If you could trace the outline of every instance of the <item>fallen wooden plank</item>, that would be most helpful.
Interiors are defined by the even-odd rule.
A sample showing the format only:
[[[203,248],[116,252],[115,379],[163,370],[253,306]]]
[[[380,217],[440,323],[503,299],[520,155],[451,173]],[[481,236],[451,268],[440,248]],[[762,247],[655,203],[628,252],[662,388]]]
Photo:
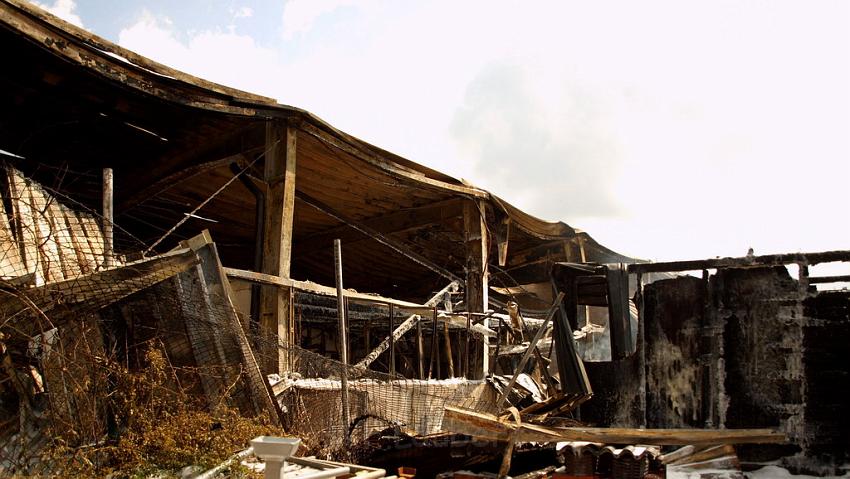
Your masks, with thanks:
[[[581,427],[553,428],[524,423],[519,428],[492,415],[446,405],[442,430],[499,440],[508,440],[513,432],[518,442],[542,442],[585,441],[609,444],[693,445],[710,445],[756,443],[782,443],[786,441],[784,434],[768,429],[726,429],[720,430],[698,429],[642,429]]]

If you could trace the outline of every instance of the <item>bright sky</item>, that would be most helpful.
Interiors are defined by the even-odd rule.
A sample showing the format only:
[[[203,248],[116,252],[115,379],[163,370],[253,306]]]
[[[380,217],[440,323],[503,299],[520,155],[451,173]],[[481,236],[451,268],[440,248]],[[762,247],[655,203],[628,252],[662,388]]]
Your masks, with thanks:
[[[654,260],[666,260],[745,255],[750,246],[758,254],[850,248],[850,1],[714,1],[624,2],[264,0],[259,2],[188,0],[45,0],[51,11],[123,46],[184,71],[309,110],[340,129],[406,157],[488,189],[541,218],[562,221],[585,230],[602,243],[622,253]]]

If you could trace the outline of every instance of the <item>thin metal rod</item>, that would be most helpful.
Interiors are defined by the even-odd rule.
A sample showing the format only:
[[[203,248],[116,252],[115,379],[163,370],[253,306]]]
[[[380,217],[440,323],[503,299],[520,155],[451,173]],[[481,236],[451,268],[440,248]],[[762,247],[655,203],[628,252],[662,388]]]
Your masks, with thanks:
[[[339,239],[334,239],[334,248],[335,274],[336,279],[339,333],[339,344],[338,348],[341,361],[343,365],[340,372],[343,430],[347,443],[348,439],[347,431],[350,423],[350,417],[348,395],[348,373],[347,369],[348,367],[346,314],[342,270],[341,243]]]
[[[501,408],[509,393],[515,384],[519,374],[523,371],[527,362],[543,335],[549,323],[552,319],[555,313],[559,308],[565,296],[563,292],[560,292],[548,312],[544,321],[533,338],[508,384],[503,391],[497,403],[497,407]]]
[[[113,170],[110,168],[103,168],[103,210],[102,214],[103,218],[104,253],[103,264],[105,268],[111,268],[114,264],[114,214],[113,205],[114,181]]]

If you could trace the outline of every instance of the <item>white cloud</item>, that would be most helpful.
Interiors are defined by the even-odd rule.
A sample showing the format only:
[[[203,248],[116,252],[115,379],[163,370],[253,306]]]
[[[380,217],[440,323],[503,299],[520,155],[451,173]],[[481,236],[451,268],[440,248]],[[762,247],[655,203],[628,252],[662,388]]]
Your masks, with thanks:
[[[267,95],[314,112],[344,130],[396,153],[488,188],[536,215],[580,226],[615,250],[656,259],[742,254],[752,245],[757,253],[846,248],[850,224],[837,220],[833,211],[846,204],[844,183],[850,175],[850,45],[846,25],[848,3],[824,2],[803,7],[797,3],[683,2],[617,3],[537,3],[534,8],[511,2],[392,3],[294,0],[286,4],[283,19],[285,45],[262,45],[249,35],[211,29],[186,35],[149,13],[121,32],[119,43],[168,64],[221,83]]]
[[[82,28],[83,27],[83,23],[80,17],[76,12],[76,4],[74,0],[56,0],[52,5],[48,5],[37,2],[32,2],[37,6],[66,21]]]
[[[243,6],[233,12],[234,18],[248,18],[253,17],[254,11],[251,7],[247,6]]]
[[[272,94],[277,91],[278,78],[282,75],[276,52],[258,45],[251,36],[238,34],[233,31],[206,30],[189,35],[188,41],[181,41],[171,22],[166,18],[158,18],[146,9],[134,24],[120,31],[118,44],[170,66],[209,80],[261,94]]]
[[[284,4],[283,19],[283,34],[285,39],[290,39],[299,34],[309,31],[313,26],[317,19],[323,15],[330,14],[342,7],[355,5],[355,0],[289,0]]]

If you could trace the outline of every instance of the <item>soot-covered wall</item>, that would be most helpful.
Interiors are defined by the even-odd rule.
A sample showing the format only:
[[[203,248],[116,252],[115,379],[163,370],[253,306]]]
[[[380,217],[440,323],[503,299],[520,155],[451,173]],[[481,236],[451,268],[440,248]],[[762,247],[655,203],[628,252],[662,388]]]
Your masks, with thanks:
[[[685,276],[645,285],[642,300],[642,335],[636,355],[615,363],[588,363],[588,374],[594,389],[594,398],[582,407],[582,420],[600,425],[660,427],[721,427],[730,428],[771,427],[785,432],[791,444],[784,446],[751,446],[738,448],[742,460],[758,461],[781,458],[785,466],[797,471],[818,474],[830,474],[847,461],[850,448],[850,418],[847,395],[842,390],[850,381],[850,363],[844,355],[850,340],[850,292],[821,292],[801,287],[785,267],[722,269],[707,279]]]

